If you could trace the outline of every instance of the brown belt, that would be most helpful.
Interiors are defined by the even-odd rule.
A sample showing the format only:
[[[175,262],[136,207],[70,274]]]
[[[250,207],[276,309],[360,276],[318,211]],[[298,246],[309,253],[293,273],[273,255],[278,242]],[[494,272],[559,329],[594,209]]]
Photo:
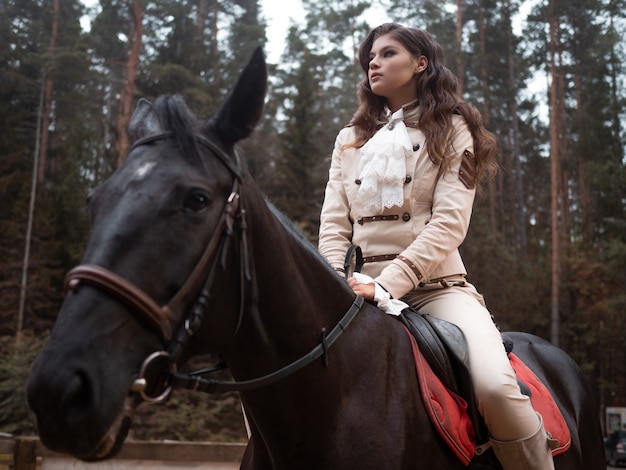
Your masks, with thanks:
[[[397,258],[405,263],[416,275],[419,281],[423,280],[423,275],[419,271],[417,267],[410,260],[405,257],[401,255],[395,254],[386,254],[384,255],[379,255],[363,257],[363,263],[377,262],[384,261],[389,261]]]
[[[363,257],[363,263],[369,263],[374,262],[387,261],[395,259],[398,255],[396,254],[384,254],[386,255],[381,255],[369,256]]]
[[[377,221],[392,221],[397,220],[399,219],[399,215],[378,215],[376,216],[358,217],[357,221],[361,226],[362,224]]]

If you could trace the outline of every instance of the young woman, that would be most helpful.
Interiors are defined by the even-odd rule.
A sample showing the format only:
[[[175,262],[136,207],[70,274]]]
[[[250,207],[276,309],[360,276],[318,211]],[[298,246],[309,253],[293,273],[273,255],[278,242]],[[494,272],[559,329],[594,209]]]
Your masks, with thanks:
[[[466,271],[458,250],[467,233],[477,184],[480,177],[495,172],[496,139],[483,127],[479,113],[457,96],[457,79],[442,63],[442,48],[427,32],[388,22],[372,30],[360,46],[359,57],[365,76],[358,89],[360,105],[350,124],[339,133],[335,145],[321,216],[319,250],[337,270],[341,272],[347,248],[352,244],[362,247],[365,263],[362,272],[372,278],[373,282],[360,283],[354,278],[347,279],[354,292],[376,302],[383,293],[404,301],[423,313],[452,322],[461,328],[468,342],[470,367],[478,407],[490,432],[490,443],[505,470],[518,469],[550,470],[554,468],[549,442],[540,417],[533,409],[528,397],[522,395],[504,349],[501,337],[481,296],[465,278]]]

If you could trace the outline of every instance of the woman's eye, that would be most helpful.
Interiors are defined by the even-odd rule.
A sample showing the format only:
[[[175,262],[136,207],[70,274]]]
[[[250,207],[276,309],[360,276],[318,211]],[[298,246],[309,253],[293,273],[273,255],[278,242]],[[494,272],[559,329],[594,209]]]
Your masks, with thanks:
[[[191,212],[199,212],[203,210],[208,206],[209,202],[209,198],[207,194],[203,192],[199,191],[195,191],[189,194],[184,202],[184,210]]]

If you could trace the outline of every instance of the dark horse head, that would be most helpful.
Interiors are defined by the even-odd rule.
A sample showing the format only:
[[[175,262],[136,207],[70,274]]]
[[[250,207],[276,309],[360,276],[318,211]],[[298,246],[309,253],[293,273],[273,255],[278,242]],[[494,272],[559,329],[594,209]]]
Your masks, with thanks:
[[[203,310],[212,291],[227,293],[211,300],[213,308],[242,312],[246,296],[241,294],[249,274],[246,242],[240,234],[245,213],[240,206],[241,168],[233,150],[236,142],[250,135],[261,117],[265,97],[267,74],[262,51],[257,49],[221,108],[207,123],[198,121],[178,97],[161,97],[153,104],[141,99],[133,116],[129,130],[132,146],[125,162],[113,176],[96,189],[89,199],[92,234],[81,265],[69,273],[66,282],[66,297],[51,336],[33,366],[27,386],[27,400],[42,441],[47,447],[88,460],[104,459],[116,453],[125,438],[133,411],[142,397],[158,399],[162,392],[159,382],[162,362],[178,362],[166,359],[167,354],[183,355],[176,347],[177,331],[199,326],[183,323],[198,320],[187,313]],[[219,324],[203,321],[204,340],[216,347],[233,336],[239,327],[242,315],[233,315]],[[183,354],[190,354],[203,346],[191,344]],[[222,300],[232,305],[214,305]]]

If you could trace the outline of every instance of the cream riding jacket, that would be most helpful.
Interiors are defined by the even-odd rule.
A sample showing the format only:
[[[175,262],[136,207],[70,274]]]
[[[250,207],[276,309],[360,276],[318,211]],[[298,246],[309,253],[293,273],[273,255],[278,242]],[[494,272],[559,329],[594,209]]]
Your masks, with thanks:
[[[377,213],[367,212],[356,198],[360,184],[358,169],[360,155],[359,148],[345,147],[355,141],[354,127],[347,127],[341,130],[336,140],[322,209],[318,249],[333,267],[342,268],[348,247],[352,244],[359,245],[362,249],[365,262],[362,272],[372,277],[397,300],[421,284],[450,277],[466,276],[466,271],[458,249],[467,234],[475,195],[475,182],[476,166],[473,151],[473,140],[463,118],[457,115],[453,117],[454,129],[450,138],[451,144],[448,150],[451,154],[450,167],[444,171],[430,159],[426,149],[424,134],[418,128],[419,107],[406,109],[404,121],[413,147],[412,155],[406,158],[406,176],[403,195],[404,201],[402,207],[395,206]]]

